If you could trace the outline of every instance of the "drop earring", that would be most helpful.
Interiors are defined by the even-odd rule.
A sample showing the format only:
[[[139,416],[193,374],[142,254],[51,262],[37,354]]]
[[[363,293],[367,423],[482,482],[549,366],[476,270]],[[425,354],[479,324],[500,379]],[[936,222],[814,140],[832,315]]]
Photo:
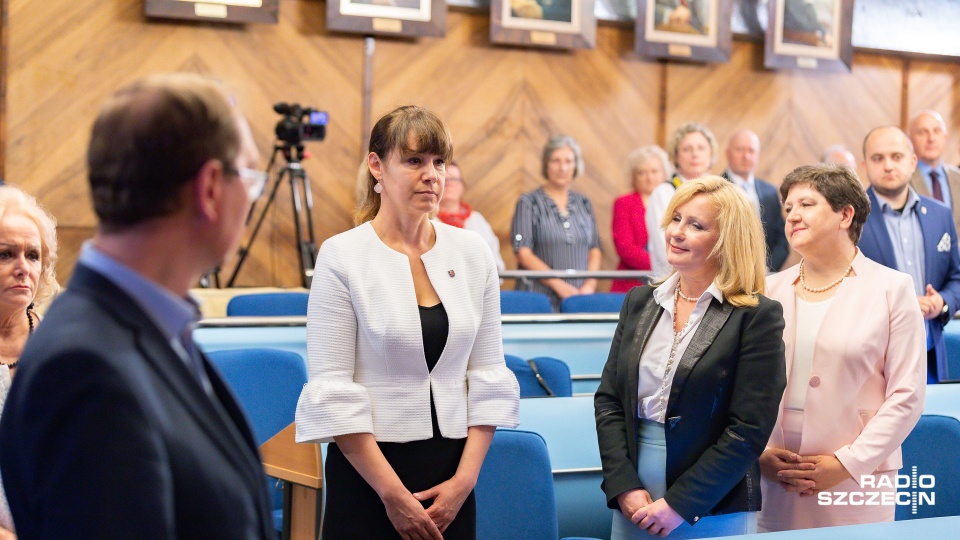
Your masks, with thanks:
[[[379,180],[378,178],[373,188],[374,191],[379,194],[383,192],[383,187]]]

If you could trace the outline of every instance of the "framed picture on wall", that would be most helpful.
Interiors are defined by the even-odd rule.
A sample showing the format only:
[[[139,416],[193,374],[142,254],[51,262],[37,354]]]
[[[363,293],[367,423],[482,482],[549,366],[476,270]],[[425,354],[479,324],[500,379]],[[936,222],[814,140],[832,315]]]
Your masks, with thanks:
[[[491,41],[495,43],[537,46],[542,47],[568,49],[592,49],[596,43],[596,21],[594,12],[595,0],[491,0]]]
[[[145,15],[151,17],[195,20],[201,20],[209,22],[248,23],[270,23],[274,24],[278,22],[278,6],[279,0],[205,0],[201,1],[179,0],[145,0]]]
[[[329,30],[370,35],[402,36],[411,37],[443,37],[445,33],[447,6],[445,0],[327,0],[327,26]]]
[[[769,0],[765,50],[765,67],[777,69],[810,69],[828,71],[849,72],[852,63],[853,49],[851,41],[854,0]]]
[[[636,21],[635,48],[638,55],[648,58],[668,58],[704,62],[725,62],[729,60],[732,36],[730,28],[732,0],[638,0],[638,13]]]

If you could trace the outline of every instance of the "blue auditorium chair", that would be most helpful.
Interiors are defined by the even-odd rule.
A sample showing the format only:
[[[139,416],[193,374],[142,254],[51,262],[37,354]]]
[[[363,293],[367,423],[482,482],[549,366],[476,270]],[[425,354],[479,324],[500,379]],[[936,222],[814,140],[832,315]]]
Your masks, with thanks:
[[[552,305],[548,296],[542,293],[530,291],[508,291],[500,291],[501,307],[501,314],[522,314],[553,313]]]
[[[897,491],[918,492],[918,501],[926,502],[920,493],[928,497],[933,494],[935,504],[918,504],[915,515],[911,506],[897,505],[896,510],[896,521],[960,515],[960,475],[957,470],[960,465],[960,421],[953,417],[934,415],[923,415],[902,445],[903,467],[898,474],[902,477],[910,478],[911,486],[901,488]],[[930,489],[924,489],[921,482],[915,490],[912,486],[915,465],[917,476],[932,476],[936,484]]]
[[[559,536],[556,504],[552,471],[548,450],[543,438],[536,433],[518,430],[497,430],[482,466],[475,489],[477,509],[477,538],[485,540],[556,540]]]
[[[562,313],[619,313],[627,293],[595,293],[586,295],[574,295],[562,300],[560,311]]]
[[[296,407],[302,388],[308,381],[305,363],[298,354],[286,350],[262,349],[240,349],[216,351],[206,354],[211,362],[218,369],[236,397],[247,416],[253,429],[256,444],[259,446],[294,421]],[[273,497],[273,513],[275,529],[280,531],[282,527],[282,491],[276,487],[276,480],[266,477],[266,481]]]
[[[308,292],[272,292],[270,293],[242,294],[234,297],[227,303],[227,316],[307,316]]]
[[[513,355],[505,354],[506,365],[516,375],[520,388],[520,398],[535,397],[570,397],[572,393],[572,383],[570,370],[566,363],[555,358],[545,357],[538,357],[527,361]],[[535,367],[538,372],[533,372]]]

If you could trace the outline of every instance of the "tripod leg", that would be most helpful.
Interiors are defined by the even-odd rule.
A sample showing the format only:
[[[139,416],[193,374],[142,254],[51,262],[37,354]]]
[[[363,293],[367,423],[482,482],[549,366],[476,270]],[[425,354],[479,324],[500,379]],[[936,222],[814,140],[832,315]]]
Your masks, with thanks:
[[[257,219],[250,236],[246,244],[241,246],[238,250],[239,257],[235,267],[226,285],[228,288],[233,287],[238,274],[248,255],[251,247],[261,227],[269,209],[274,201],[280,185],[285,175],[290,173],[286,167],[277,174],[277,175],[266,203]],[[251,213],[248,218],[252,215],[253,209],[251,206]]]
[[[316,251],[313,232],[311,211],[312,203],[312,198],[309,192],[309,187],[305,180],[305,175],[302,168],[298,168],[291,175],[291,193],[293,201],[297,248],[299,254],[301,266],[301,280],[304,287],[309,289],[312,281],[312,276]],[[301,200],[301,195],[308,204],[305,208]],[[309,236],[305,240],[305,234]]]

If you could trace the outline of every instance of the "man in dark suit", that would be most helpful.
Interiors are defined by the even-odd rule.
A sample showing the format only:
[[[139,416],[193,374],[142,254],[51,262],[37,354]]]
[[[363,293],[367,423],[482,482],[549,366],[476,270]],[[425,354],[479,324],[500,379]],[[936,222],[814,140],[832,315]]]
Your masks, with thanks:
[[[250,203],[248,194],[262,178],[252,170],[258,156],[246,122],[218,84],[194,74],[151,76],[118,90],[104,105],[95,121],[87,156],[92,198],[99,223],[94,239],[84,246],[66,291],[53,304],[27,344],[0,425],[0,468],[19,537],[23,538],[264,539],[275,535],[257,450],[248,423],[228,388],[192,341],[191,330],[199,315],[187,290],[236,247]]]
[[[920,195],[933,198],[944,204],[951,209],[956,228],[960,229],[960,170],[943,162],[942,157],[948,137],[947,127],[941,115],[935,111],[925,110],[914,116],[909,125],[909,133],[912,144],[918,158],[917,166],[910,181],[912,187]]]
[[[767,248],[767,266],[770,271],[779,271],[789,255],[789,246],[784,230],[785,225],[777,189],[769,183],[753,176],[760,154],[760,144],[758,136],[752,131],[744,129],[734,133],[728,141],[726,152],[728,167],[723,177],[741,186],[760,215],[763,226]]]
[[[960,253],[957,248],[957,233],[950,211],[944,206],[931,199],[919,195],[908,185],[917,161],[910,139],[897,127],[886,126],[873,129],[864,140],[864,166],[870,186],[867,191],[872,206],[858,246],[869,259],[912,276],[921,310],[926,321],[928,358],[928,381],[960,379],[960,362],[949,363],[943,337],[943,328],[960,305]]]

